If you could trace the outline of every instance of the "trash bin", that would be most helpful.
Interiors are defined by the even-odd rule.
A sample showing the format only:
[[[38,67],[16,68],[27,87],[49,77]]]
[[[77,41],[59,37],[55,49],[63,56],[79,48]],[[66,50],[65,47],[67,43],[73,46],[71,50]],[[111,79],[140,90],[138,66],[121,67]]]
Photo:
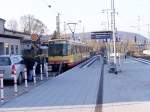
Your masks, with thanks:
[[[104,56],[104,64],[107,64],[107,58],[108,57]]]
[[[116,73],[118,73],[116,69],[116,66],[112,61],[109,66],[109,71],[107,72],[112,73],[118,74]]]

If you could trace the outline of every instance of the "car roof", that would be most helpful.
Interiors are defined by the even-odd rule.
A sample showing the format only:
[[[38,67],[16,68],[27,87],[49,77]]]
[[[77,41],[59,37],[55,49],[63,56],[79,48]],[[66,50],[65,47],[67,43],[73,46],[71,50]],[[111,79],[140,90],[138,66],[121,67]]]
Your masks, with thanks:
[[[0,57],[10,57],[10,55],[0,55]]]
[[[0,57],[5,56],[10,56],[8,57],[13,56],[23,56],[19,54],[11,54],[13,55],[9,54],[11,55],[7,54],[9,55],[0,55]]]
[[[0,55],[0,57],[22,57],[22,55]]]
[[[10,59],[12,64],[18,63],[19,61],[23,60],[22,55],[0,55],[0,57],[5,57]]]

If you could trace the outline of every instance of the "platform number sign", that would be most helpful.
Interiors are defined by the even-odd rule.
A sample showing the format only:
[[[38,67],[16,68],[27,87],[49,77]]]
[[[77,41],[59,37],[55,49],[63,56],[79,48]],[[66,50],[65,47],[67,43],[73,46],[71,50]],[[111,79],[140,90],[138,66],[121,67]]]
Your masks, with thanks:
[[[100,31],[98,32],[91,32],[91,39],[112,39],[112,31]]]

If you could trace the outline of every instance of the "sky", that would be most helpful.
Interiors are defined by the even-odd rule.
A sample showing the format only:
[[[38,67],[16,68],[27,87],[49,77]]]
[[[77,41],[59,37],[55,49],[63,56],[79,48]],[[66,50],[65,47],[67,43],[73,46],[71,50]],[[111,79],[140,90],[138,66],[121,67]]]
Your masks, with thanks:
[[[65,31],[64,30],[64,22],[68,23],[71,22],[78,23],[76,28],[76,32],[89,32],[93,31],[106,30],[108,26],[107,15],[107,13],[102,13],[102,10],[111,8],[111,0],[0,0],[0,18],[2,18],[6,20],[6,24],[9,20],[14,19],[18,21],[19,21],[20,17],[24,15],[29,14],[33,15],[44,23],[45,23],[48,28],[50,33],[52,33],[56,28],[56,17],[57,13],[60,13],[60,20],[61,32]],[[118,31],[126,31],[138,33],[145,36],[150,38],[150,36],[148,32],[148,24],[150,24],[150,12],[149,14],[150,9],[149,4],[150,4],[150,0],[114,0],[115,2],[116,16],[116,26]],[[68,26],[66,26],[67,32],[70,32]],[[108,13],[109,20],[110,22],[110,10]],[[49,5],[53,6],[50,8],[47,6]]]

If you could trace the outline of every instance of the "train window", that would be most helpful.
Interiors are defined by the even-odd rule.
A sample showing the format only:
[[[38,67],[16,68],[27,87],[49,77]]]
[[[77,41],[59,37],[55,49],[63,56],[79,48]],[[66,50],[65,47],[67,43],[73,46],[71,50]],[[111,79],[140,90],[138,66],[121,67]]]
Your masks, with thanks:
[[[74,54],[77,54],[77,47],[78,46],[74,45],[74,49],[73,50]]]
[[[76,54],[76,47],[77,46],[73,45],[71,47],[71,54]]]
[[[63,56],[69,55],[68,54],[68,44],[63,44]]]
[[[78,46],[76,44],[76,55],[78,52]]]
[[[86,51],[85,46],[83,48],[85,54]]]
[[[78,44],[77,49],[77,53],[80,53],[80,46]]]
[[[80,53],[82,53],[82,46],[80,46]]]
[[[68,44],[68,55],[71,55],[72,53],[72,48],[71,50],[72,45],[70,44]]]
[[[74,45],[71,45],[71,54],[74,54]]]
[[[81,46],[81,53],[83,53],[83,46]]]
[[[76,53],[76,46],[74,44],[74,48],[73,51],[75,55]]]

